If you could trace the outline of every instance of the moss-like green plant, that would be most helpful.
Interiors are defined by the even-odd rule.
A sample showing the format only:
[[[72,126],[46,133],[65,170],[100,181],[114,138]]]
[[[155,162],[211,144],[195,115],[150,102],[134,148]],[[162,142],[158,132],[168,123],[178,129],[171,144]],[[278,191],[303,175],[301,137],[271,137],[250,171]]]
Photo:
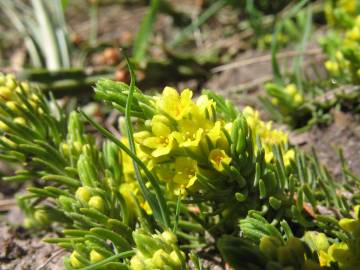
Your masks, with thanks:
[[[317,66],[310,66],[305,69],[300,68],[303,61],[302,53],[305,53],[306,44],[311,40],[311,14],[308,14],[308,23],[303,26],[303,39],[299,47],[300,56],[294,59],[293,68],[290,72],[284,70],[281,74],[277,58],[278,43],[274,41],[272,48],[274,81],[265,85],[268,98],[261,98],[262,102],[275,119],[288,124],[294,128],[307,128],[317,123],[322,124],[328,124],[332,121],[329,111],[333,108],[357,112],[360,98],[359,94],[360,70],[360,26],[359,5],[358,1],[325,1],[323,11],[327,22],[328,30],[325,36],[321,37],[319,43],[327,57],[323,67],[328,73],[322,75]],[[281,28],[283,23],[279,22],[276,28]],[[276,30],[275,36],[279,34]]]
[[[236,269],[281,269],[288,266],[297,269],[319,269],[319,261],[328,258],[326,266],[346,269],[343,261],[335,255],[341,248],[350,257],[357,257],[357,220],[351,219],[351,206],[359,203],[359,181],[343,163],[345,179],[343,184],[337,184],[324,166],[320,165],[315,154],[306,154],[288,145],[287,134],[260,120],[258,113],[249,107],[240,112],[228,101],[210,91],[205,91],[196,99],[192,99],[192,92],[187,89],[179,93],[175,89],[167,87],[160,95],[148,96],[134,86],[134,76],[130,85],[106,80],[99,81],[95,90],[97,97],[125,114],[125,126],[122,131],[122,137],[118,138],[84,113],[68,112],[28,85],[17,81],[13,76],[1,75],[0,100],[2,137],[0,150],[1,158],[23,165],[15,176],[5,177],[6,181],[28,181],[28,193],[20,196],[18,200],[27,217],[27,226],[53,227],[59,230],[59,237],[45,240],[70,250],[71,254],[65,261],[66,269],[189,269],[188,260],[192,260],[197,269],[201,269],[201,262],[194,253],[199,247],[213,246],[219,238],[218,247],[225,259]],[[94,126],[103,137],[103,142],[98,145],[92,135],[85,133],[84,119]],[[312,231],[319,231],[330,243],[337,242],[345,244],[326,247],[321,246]],[[235,238],[220,238],[227,233],[234,234]],[[266,247],[271,244],[274,255]],[[355,258],[350,265],[358,266]],[[334,214],[324,214],[324,209]]]

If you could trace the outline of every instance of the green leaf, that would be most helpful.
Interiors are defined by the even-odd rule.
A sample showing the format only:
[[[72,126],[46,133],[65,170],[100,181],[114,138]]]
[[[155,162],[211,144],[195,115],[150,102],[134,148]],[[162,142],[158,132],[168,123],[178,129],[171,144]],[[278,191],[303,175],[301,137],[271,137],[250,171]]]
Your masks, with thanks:
[[[161,223],[170,229],[170,218],[168,208],[163,194],[161,190],[157,180],[153,174],[148,170],[145,164],[139,159],[133,159],[133,163],[137,180],[139,184],[144,197],[147,200],[151,207],[155,216],[160,218]],[[136,156],[136,151],[132,125],[131,120],[131,108],[133,96],[135,89],[135,76],[133,68],[131,63],[129,59],[127,59],[128,66],[130,73],[131,80],[130,84],[128,97],[126,105],[125,118],[126,123],[127,135],[129,141],[130,149],[132,156]],[[138,166],[142,166],[145,174],[150,182],[155,191],[156,197],[150,192],[146,186],[139,169]]]
[[[229,0],[217,0],[207,9],[195,20],[188,26],[183,29],[180,33],[176,35],[172,42],[168,45],[171,47],[175,47],[181,43],[192,33],[203,24],[210,18],[216,14],[219,11],[227,4],[228,4]]]
[[[160,0],[151,0],[151,2],[150,7],[147,13],[143,19],[141,23],[140,28],[136,36],[133,49],[134,51],[134,55],[133,60],[137,63],[141,62],[141,61],[144,57],[149,44],[150,44],[149,39],[152,33],[154,22],[155,22],[157,13],[158,13]]]

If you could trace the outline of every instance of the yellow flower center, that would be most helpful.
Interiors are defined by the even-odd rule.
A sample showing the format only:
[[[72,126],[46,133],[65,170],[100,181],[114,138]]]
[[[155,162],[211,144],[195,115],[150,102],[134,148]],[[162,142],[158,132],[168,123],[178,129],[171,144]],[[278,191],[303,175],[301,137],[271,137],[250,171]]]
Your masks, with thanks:
[[[160,136],[159,139],[160,137],[160,144],[163,146],[167,146],[169,143],[169,138],[164,136]]]

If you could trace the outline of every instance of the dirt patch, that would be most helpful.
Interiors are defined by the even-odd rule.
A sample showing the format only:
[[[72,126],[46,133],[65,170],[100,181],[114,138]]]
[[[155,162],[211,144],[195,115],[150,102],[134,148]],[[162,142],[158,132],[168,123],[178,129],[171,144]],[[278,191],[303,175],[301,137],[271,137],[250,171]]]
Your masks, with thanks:
[[[3,222],[0,222],[0,270],[64,270],[63,261],[63,254],[59,254],[60,252],[58,247],[54,245],[44,243],[41,239],[46,236],[47,237],[54,236],[50,234],[44,235],[37,235],[33,232],[20,227],[16,228],[8,225]],[[48,260],[53,256],[52,260],[48,262]],[[58,254],[59,256],[55,257],[54,255]]]
[[[299,135],[291,134],[290,141],[295,144],[301,145],[306,151],[310,151],[312,147],[315,149],[321,162],[326,165],[328,169],[332,172],[335,177],[339,178],[341,175],[341,166],[339,157],[336,151],[340,148],[343,150],[345,159],[347,161],[350,168],[355,175],[360,176],[360,161],[359,157],[360,149],[360,116],[339,112],[332,112],[334,121],[331,125],[324,127],[315,126],[309,131]]]

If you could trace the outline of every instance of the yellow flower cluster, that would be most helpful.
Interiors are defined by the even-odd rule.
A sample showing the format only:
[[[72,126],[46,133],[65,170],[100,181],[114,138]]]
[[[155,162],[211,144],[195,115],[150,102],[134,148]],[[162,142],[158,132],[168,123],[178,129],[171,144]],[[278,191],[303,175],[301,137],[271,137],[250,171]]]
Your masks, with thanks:
[[[2,105],[0,108],[0,134],[3,132],[9,132],[15,126],[23,127],[29,125],[26,114],[29,113],[31,107],[31,113],[43,114],[44,113],[43,109],[39,106],[40,98],[37,92],[30,88],[28,83],[24,82],[18,82],[13,74],[9,74],[5,75],[0,72],[0,102]],[[12,147],[15,147],[15,143],[8,138],[3,135],[0,139],[3,143]],[[26,104],[20,97],[22,96],[26,100]]]
[[[351,18],[357,14],[357,9],[358,1],[356,0],[327,0],[324,7],[325,15],[328,22],[330,26],[342,26],[350,18]]]
[[[349,241],[343,242],[335,243],[322,250],[318,251],[319,259],[321,266],[329,266],[333,263],[337,263],[341,270],[345,270],[360,269],[360,221],[359,217],[360,211],[360,205],[354,206],[355,218],[354,219],[350,218],[344,218],[339,221],[339,225],[350,237]]]
[[[168,189],[177,194],[182,190],[190,188],[195,184],[197,179],[196,175],[200,168],[198,163],[201,161],[208,165],[208,169],[213,169],[220,172],[223,171],[223,162],[228,164],[232,161],[229,155],[229,146],[223,130],[229,127],[223,120],[216,120],[216,105],[214,101],[210,99],[205,95],[200,96],[195,103],[192,99],[193,92],[188,89],[184,90],[180,95],[174,88],[166,87],[161,96],[155,97],[155,106],[158,113],[145,123],[146,130],[142,130],[134,134],[136,142],[139,147],[143,157],[148,160],[147,164],[149,168],[155,172],[161,182],[165,183]]]
[[[325,67],[328,72],[333,76],[343,78],[345,74],[345,76],[350,76],[353,81],[358,82],[360,79],[360,57],[359,53],[360,47],[360,15],[355,16],[356,14],[356,1],[345,1],[349,2],[341,9],[349,15],[345,28],[345,32],[344,36],[334,43],[337,43],[336,48],[333,48],[334,52],[330,57],[330,59],[325,62]],[[335,37],[330,36],[328,44],[331,44],[330,40]]]
[[[255,150],[257,148],[256,141],[256,136],[261,137],[262,145],[265,151],[265,162],[271,162],[274,157],[272,149],[272,145],[280,145],[284,153],[283,159],[286,166],[290,164],[290,161],[294,159],[295,153],[294,149],[285,149],[284,147],[288,142],[288,134],[280,130],[272,128],[272,121],[266,122],[262,121],[259,116],[259,112],[254,110],[254,109],[248,106],[244,108],[243,113],[249,125],[253,131],[253,142],[255,146]]]
[[[193,93],[187,88],[179,94],[174,88],[166,87],[161,95],[154,98],[154,106],[157,113],[150,119],[146,120],[143,126],[134,134],[136,146],[137,155],[157,177],[166,188],[169,194],[184,194],[190,190],[196,190],[198,174],[213,176],[225,173],[226,166],[232,162],[227,134],[231,134],[233,124],[220,119],[216,112],[216,103],[206,95],[201,95],[194,101],[192,97]],[[244,115],[253,131],[253,144],[256,149],[256,136],[259,136],[265,149],[266,161],[270,163],[273,158],[272,145],[284,145],[288,142],[286,133],[271,128],[271,124],[261,121],[257,112],[248,107],[244,111]],[[127,170],[127,182],[135,191],[134,175],[130,158],[125,155],[122,160],[124,168],[132,168]],[[285,151],[285,165],[289,164],[294,155],[293,151]],[[126,187],[122,190],[123,196],[130,196],[126,192]]]
[[[134,200],[133,196],[135,196],[141,207],[145,210],[147,214],[151,214],[152,212],[150,207],[147,201],[145,201],[141,194],[141,192],[135,177],[135,174],[133,166],[133,162],[130,156],[123,151],[119,151],[120,158],[121,162],[123,177],[122,181],[120,185],[119,190],[129,207],[129,209],[135,209]],[[149,165],[149,162],[147,161],[147,157],[145,153],[141,151],[141,150],[138,144],[136,148],[137,155],[142,161]],[[128,146],[128,142],[127,138],[123,138],[122,141],[124,144]]]
[[[291,105],[296,107],[301,105],[302,104],[304,100],[302,95],[300,93],[295,84],[287,84],[283,90],[283,98],[287,100],[285,101]],[[280,105],[280,103],[285,103],[285,102],[281,102],[281,98],[274,97],[271,102],[275,105]]]
[[[18,85],[15,76],[12,74],[4,75],[0,72],[0,100],[5,106],[9,110],[15,113],[18,112],[21,104],[18,99],[16,93],[20,93],[22,91],[29,92],[29,85],[24,82]],[[13,118],[12,121],[13,123],[21,125],[25,125],[26,123],[25,119],[19,116]],[[8,131],[9,129],[8,125],[2,121],[0,121],[0,131]],[[38,99],[36,95],[30,97],[29,102],[35,106]],[[1,108],[0,111],[3,115],[4,113]]]

